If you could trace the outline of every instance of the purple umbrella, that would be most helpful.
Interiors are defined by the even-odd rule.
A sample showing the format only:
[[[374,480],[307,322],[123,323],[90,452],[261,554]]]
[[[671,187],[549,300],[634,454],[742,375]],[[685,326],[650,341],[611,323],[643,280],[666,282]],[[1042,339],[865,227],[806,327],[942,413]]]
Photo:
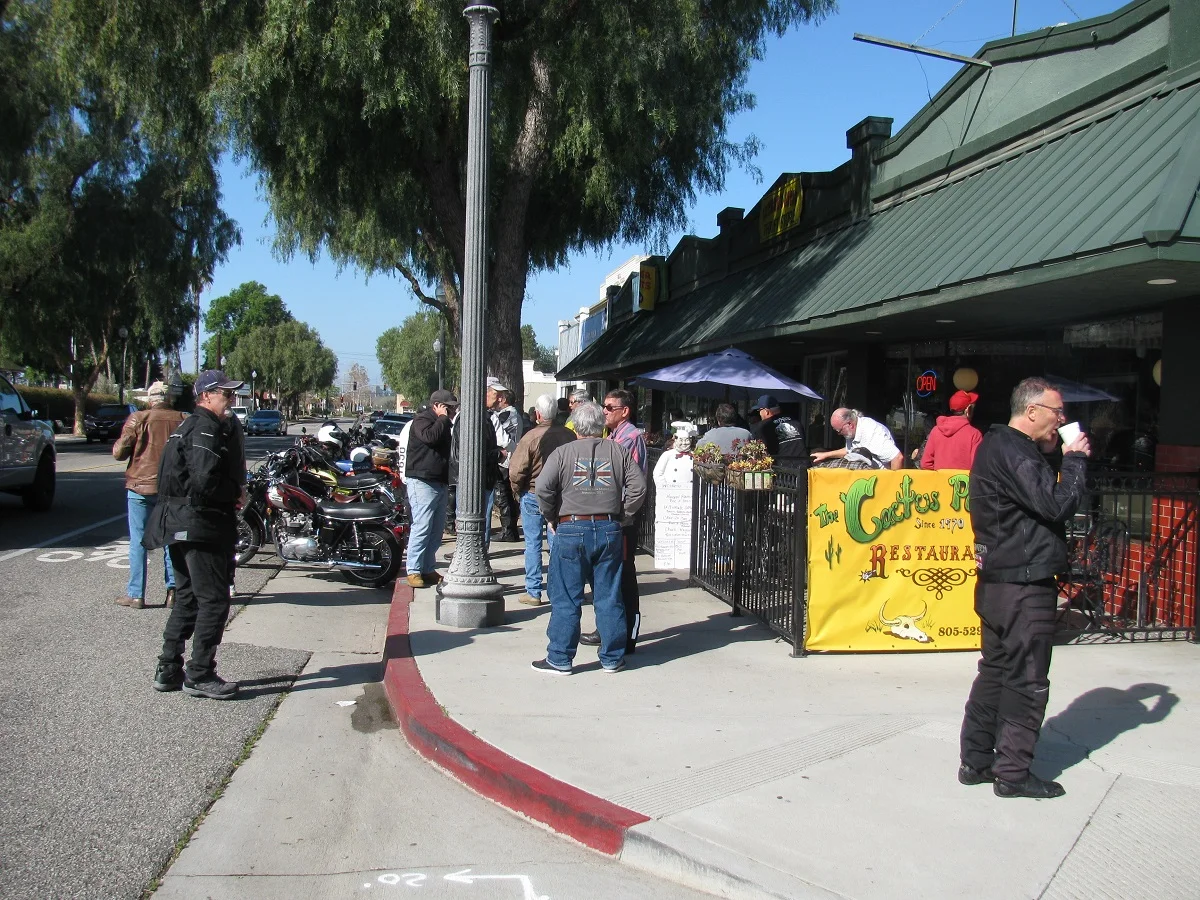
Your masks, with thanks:
[[[735,347],[646,373],[634,379],[636,386],[664,390],[671,390],[694,396],[723,398],[728,397],[732,389],[738,389],[747,395],[769,393],[783,400],[823,400],[821,396],[805,385],[783,375]]]

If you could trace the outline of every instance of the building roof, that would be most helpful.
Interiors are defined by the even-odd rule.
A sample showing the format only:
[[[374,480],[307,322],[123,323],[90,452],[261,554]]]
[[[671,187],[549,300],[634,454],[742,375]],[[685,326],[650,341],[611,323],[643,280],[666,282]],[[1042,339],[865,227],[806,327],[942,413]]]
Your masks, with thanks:
[[[1148,306],[1191,291],[1200,257],[1200,203],[1194,202],[1200,183],[1200,74],[1194,65],[1178,77],[1087,111],[876,203],[869,217],[816,237],[798,248],[735,272],[619,324],[564,367],[561,378],[578,378],[600,373],[629,374],[655,363],[738,343],[787,335],[863,336],[873,319],[887,317],[890,336],[941,337],[949,328],[1000,329],[1034,321],[1044,324]],[[1181,283],[1172,288],[1145,284],[1154,277],[1174,277]]]

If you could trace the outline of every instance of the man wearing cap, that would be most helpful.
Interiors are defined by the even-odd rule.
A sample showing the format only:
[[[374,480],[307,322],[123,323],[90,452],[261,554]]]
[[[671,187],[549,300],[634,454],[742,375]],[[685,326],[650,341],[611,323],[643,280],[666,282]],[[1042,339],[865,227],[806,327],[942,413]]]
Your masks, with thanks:
[[[578,439],[559,446],[546,459],[534,491],[542,515],[556,533],[551,552],[548,585],[551,613],[547,629],[548,644],[545,658],[533,661],[533,670],[552,675],[570,675],[580,639],[580,614],[585,583],[592,582],[602,672],[615,673],[625,668],[627,620],[622,600],[621,577],[623,546],[622,523],[632,523],[645,500],[647,487],[641,468],[622,444],[600,438],[606,420],[605,411],[592,402],[579,405],[572,414]]]
[[[432,587],[442,580],[435,568],[435,555],[444,531],[447,512],[447,489],[450,471],[452,415],[459,405],[457,397],[448,390],[438,389],[431,394],[428,406],[414,417],[406,451],[405,472],[411,522],[407,554],[407,583],[414,588]]]
[[[763,442],[769,454],[781,465],[794,468],[806,468],[808,464],[808,456],[805,444],[803,431],[798,423],[790,417],[781,414],[780,404],[777,398],[768,393],[760,396],[751,411],[759,413],[759,421],[750,429],[753,437]]]
[[[175,604],[167,621],[153,687],[161,692],[182,689],[190,695],[221,700],[231,699],[237,694],[238,684],[221,679],[216,673],[216,654],[229,615],[231,561],[237,536],[237,505],[245,499],[245,470],[234,431],[229,427],[227,413],[242,382],[228,378],[221,370],[204,371],[195,379],[196,409],[169,437],[162,452],[158,474],[158,498],[143,540],[147,548],[168,546],[177,585]],[[183,666],[185,642],[192,638],[191,659]]]
[[[158,491],[158,471],[163,449],[172,433],[186,418],[186,414],[171,409],[168,398],[168,387],[163,381],[155,381],[148,390],[150,409],[136,411],[126,421],[112,451],[115,459],[128,461],[125,477],[127,496],[127,514],[130,540],[129,549],[130,574],[125,594],[115,600],[117,604],[136,609],[144,609],[147,556],[142,543],[147,521],[156,503]],[[173,607],[176,588],[169,552],[164,549],[164,580],[166,587],[166,607]]]
[[[951,415],[939,417],[926,442],[920,464],[921,469],[970,469],[983,435],[971,422],[979,394],[959,390],[950,397],[949,404]]]
[[[497,382],[488,384],[486,399],[499,452],[497,476],[485,510],[485,547],[489,542],[493,502],[498,506],[501,523],[501,533],[498,539],[503,542],[514,542],[520,540],[517,528],[517,502],[513,496],[509,481],[509,467],[511,455],[515,449],[522,433],[522,420],[519,412],[512,404],[513,394],[504,384]]]
[[[845,441],[845,447],[830,451],[814,452],[811,457],[814,463],[821,463],[830,460],[844,460],[858,463],[861,468],[888,468],[894,470],[903,468],[904,458],[887,427],[854,409],[838,408],[830,417],[830,425]]]

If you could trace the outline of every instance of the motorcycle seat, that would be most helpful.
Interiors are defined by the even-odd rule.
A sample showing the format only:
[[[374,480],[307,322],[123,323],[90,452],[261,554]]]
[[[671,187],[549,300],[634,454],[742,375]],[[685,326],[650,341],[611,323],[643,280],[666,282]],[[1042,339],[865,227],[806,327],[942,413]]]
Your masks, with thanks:
[[[380,476],[373,474],[363,474],[361,475],[354,475],[338,476],[336,480],[338,488],[354,490],[360,490],[378,486],[383,480]]]
[[[392,511],[384,504],[377,502],[347,503],[325,500],[319,500],[316,505],[319,512],[326,517],[332,520],[343,521],[352,521],[370,519],[382,519],[387,517]]]

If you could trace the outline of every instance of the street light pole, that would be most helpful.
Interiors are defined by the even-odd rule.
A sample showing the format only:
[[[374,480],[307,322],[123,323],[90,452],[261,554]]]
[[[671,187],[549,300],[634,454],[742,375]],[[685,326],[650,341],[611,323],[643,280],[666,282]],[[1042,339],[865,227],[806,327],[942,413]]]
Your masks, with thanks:
[[[445,359],[444,352],[445,348],[444,335],[444,320],[443,318],[442,333],[434,340],[433,347],[436,357],[437,379],[437,385],[439,390],[444,389],[444,365]]]
[[[119,328],[118,334],[123,342],[123,351],[121,371],[121,376],[118,385],[118,403],[124,404],[123,390],[126,377],[127,347],[128,330],[123,326]]]
[[[460,393],[461,409],[457,426],[460,458],[456,521],[457,546],[446,580],[439,586],[436,613],[438,624],[467,628],[497,626],[504,623],[503,590],[497,582],[484,549],[484,440],[485,414],[484,321],[487,293],[487,214],[492,24],[499,14],[495,7],[474,3],[463,10],[470,23],[468,132]]]
[[[252,369],[251,376],[250,408],[248,412],[252,412],[256,411],[256,406],[254,388],[254,382],[257,375],[257,371]]]

